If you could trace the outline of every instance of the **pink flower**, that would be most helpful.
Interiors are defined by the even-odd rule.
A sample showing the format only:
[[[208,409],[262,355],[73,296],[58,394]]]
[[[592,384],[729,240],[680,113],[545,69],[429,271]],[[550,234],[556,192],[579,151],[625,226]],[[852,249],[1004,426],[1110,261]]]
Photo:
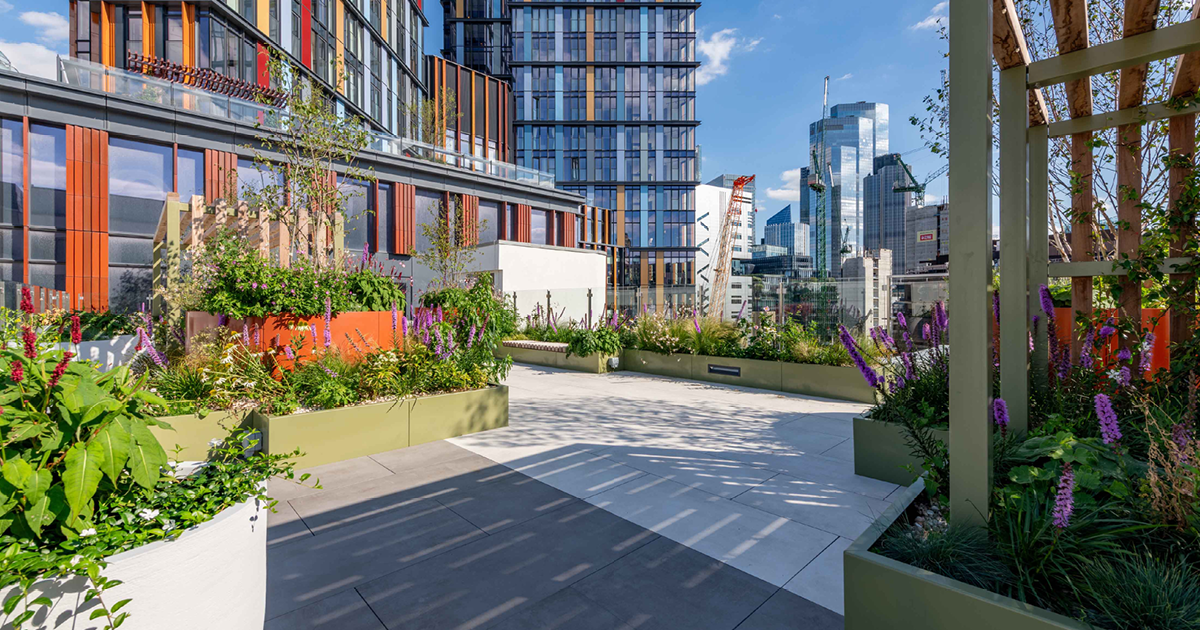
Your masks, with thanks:
[[[53,388],[59,381],[65,372],[68,364],[74,355],[70,352],[64,352],[62,359],[57,363],[48,384],[48,388]]]
[[[81,341],[81,333],[80,316],[74,315],[70,317],[71,323],[71,342],[78,345]]]
[[[23,362],[19,361],[13,361],[11,365],[11,371],[10,375],[13,382],[18,383],[22,382],[24,377],[23,368]]]
[[[27,314],[33,314],[34,312],[30,289],[26,286],[22,286],[21,294],[20,309],[23,312]]]
[[[37,354],[36,342],[37,338],[36,335],[29,326],[23,326],[22,329],[23,333],[22,333],[24,345],[24,356],[27,358],[32,359],[36,358]]]

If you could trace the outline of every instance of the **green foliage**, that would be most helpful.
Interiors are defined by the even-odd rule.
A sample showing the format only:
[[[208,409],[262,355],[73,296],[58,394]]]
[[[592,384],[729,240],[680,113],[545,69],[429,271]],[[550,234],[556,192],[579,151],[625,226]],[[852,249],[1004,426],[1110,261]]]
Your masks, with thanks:
[[[214,386],[199,369],[186,364],[170,366],[153,374],[150,378],[150,384],[153,390],[161,397],[169,401],[190,401],[203,402],[208,400],[213,394]]]
[[[404,287],[393,278],[374,270],[369,265],[348,274],[346,280],[347,287],[354,297],[356,303],[361,310],[368,311],[382,312],[390,310],[395,306],[399,311],[403,311],[406,303]]]
[[[916,526],[891,528],[879,542],[878,553],[911,566],[936,573],[977,587],[995,591],[1009,583],[1012,578],[1010,570],[999,558],[985,531],[975,527],[953,526],[937,529],[927,529]]]
[[[602,356],[614,356],[619,354],[621,349],[619,334],[614,330],[605,326],[601,326],[594,329],[584,328],[571,329],[568,345],[567,357],[574,355],[584,357],[598,354]]]
[[[1151,628],[1162,630],[1200,630],[1200,576],[1194,564],[1182,556],[1169,560],[1140,554],[1132,557],[1120,556],[1110,559],[1097,559],[1086,564],[1082,572],[1083,582],[1090,593],[1085,619],[1099,627],[1136,629]]]
[[[53,314],[53,318],[47,322],[48,327],[58,330],[58,342],[71,342],[71,316],[78,316],[80,321],[81,342],[91,341],[109,339],[122,335],[129,335],[134,333],[138,324],[136,319],[128,314],[109,311],[78,311],[70,312],[60,311]]]

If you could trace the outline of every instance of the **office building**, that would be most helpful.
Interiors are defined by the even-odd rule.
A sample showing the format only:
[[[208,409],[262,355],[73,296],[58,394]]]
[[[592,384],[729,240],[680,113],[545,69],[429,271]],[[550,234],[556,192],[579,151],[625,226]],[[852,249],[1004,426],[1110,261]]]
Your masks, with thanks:
[[[696,187],[697,215],[695,228],[696,250],[696,292],[698,301],[702,302],[711,294],[714,272],[712,268],[713,258],[719,245],[720,231],[724,215],[728,210],[732,189],[708,184]],[[743,191],[744,202],[740,205],[739,216],[735,218],[731,257],[733,261],[749,260],[754,242],[753,218],[754,214],[752,193]],[[739,291],[749,286],[731,267],[730,284],[726,288],[726,310],[740,308],[741,301],[734,302],[736,284]]]
[[[818,271],[831,275],[840,273],[841,261],[863,253],[863,218],[864,202],[863,179],[872,172],[875,158],[888,153],[889,108],[886,104],[860,102],[833,106],[828,117],[810,124],[809,133],[810,156],[816,155],[821,167],[816,174],[812,167],[802,170],[801,222],[810,225],[810,246]],[[818,203],[818,193],[807,186],[810,179],[815,182],[820,179],[826,186],[823,203]],[[818,206],[822,206],[822,217],[815,216]]]
[[[441,53],[443,58],[471,69],[497,78],[510,83],[512,79],[510,63],[512,59],[512,17],[509,0],[442,0],[443,14],[443,45]]]
[[[874,158],[872,173],[864,178],[864,206],[863,245],[866,251],[886,249],[892,252],[893,274],[898,275],[905,273],[906,265],[906,215],[912,203],[912,192],[895,189],[909,187],[915,184],[903,165],[899,154],[891,153]]]
[[[500,162],[512,163],[514,152],[512,137],[513,105],[514,101],[511,87],[507,82],[445,59],[431,55],[426,57],[426,75],[429,80],[431,99],[437,107],[444,107],[447,100],[453,100],[458,110],[457,115],[447,116],[446,136],[442,145],[461,153]]]
[[[561,0],[512,7],[512,71],[516,104],[514,137],[517,165],[555,173],[559,187],[583,195],[596,207],[616,209],[624,246],[614,264],[621,269],[619,284],[638,297],[637,307],[659,308],[668,304],[684,304],[694,301],[696,278],[696,187],[699,183],[695,107],[696,54],[695,14],[698,2],[635,2],[590,6]]]
[[[885,249],[846,259],[842,269],[841,298],[844,313],[860,322],[864,330],[879,326],[890,331],[893,309],[892,286],[892,253]]]
[[[946,270],[949,251],[949,208],[947,203],[936,204],[910,208],[907,213],[905,225],[905,255],[904,274],[918,274]]]
[[[123,3],[100,0],[71,0],[69,6],[69,47],[71,59],[106,67],[128,69],[250,100],[278,95],[270,75],[269,53],[279,53],[313,81],[340,113],[361,117],[376,131],[401,137],[413,137],[409,124],[410,106],[420,102],[427,95],[423,53],[424,29],[428,24],[418,0],[234,0],[198,3],[169,0],[164,2]]]
[[[782,247],[764,243],[755,245],[751,247],[751,259],[756,261],[761,259],[788,255],[788,251],[786,247]]]
[[[787,256],[809,256],[809,226],[801,223],[791,222],[791,205],[784,208],[767,220],[764,232],[764,244],[784,248]]]

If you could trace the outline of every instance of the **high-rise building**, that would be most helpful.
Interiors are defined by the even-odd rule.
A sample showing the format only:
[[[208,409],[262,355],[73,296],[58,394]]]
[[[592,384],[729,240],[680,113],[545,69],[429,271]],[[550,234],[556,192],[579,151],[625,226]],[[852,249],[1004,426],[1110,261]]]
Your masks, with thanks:
[[[862,323],[864,330],[879,326],[889,331],[893,310],[892,287],[892,254],[887,248],[847,259],[843,265],[841,298],[843,309],[852,317],[859,319]]]
[[[443,14],[443,45],[441,53],[444,58],[476,71],[510,82],[512,78],[510,64],[512,57],[512,18],[509,0],[442,0]]]
[[[912,192],[898,191],[897,187],[904,188],[914,184],[901,162],[899,154],[890,153],[875,158],[872,173],[864,178],[864,209],[863,246],[865,250],[876,251],[883,249],[891,250],[893,266],[892,273],[896,275],[904,274],[906,265],[906,216],[912,202]]]
[[[904,273],[911,274],[945,270],[945,258],[949,253],[949,204],[942,203],[911,208],[906,216],[906,243]]]
[[[789,204],[768,218],[765,225],[768,226],[789,223],[792,221],[791,216],[791,205]]]
[[[836,276],[843,260],[863,253],[863,179],[872,172],[874,158],[888,153],[889,107],[880,103],[859,102],[832,106],[829,117],[810,124],[809,133],[810,156],[817,154],[825,186],[823,209],[823,229],[818,229],[819,221],[813,214],[818,206],[817,192],[805,185],[813,169],[802,170],[801,221],[810,224],[810,250],[814,256],[823,250],[824,261],[814,260],[817,269]],[[815,242],[819,236],[823,241],[823,248]]]
[[[408,123],[410,106],[421,101],[427,93],[423,65],[424,28],[428,25],[419,0],[233,0],[197,3],[168,0],[160,2],[124,3],[93,0],[71,0],[69,4],[69,56],[101,65],[178,78],[189,75],[191,85],[208,86],[223,93],[249,99],[272,92],[269,52],[281,53],[296,68],[308,75],[340,112],[356,115],[367,121],[374,130],[401,137],[414,137],[416,129]]]
[[[721,224],[729,205],[732,189],[708,184],[696,187],[696,212],[697,216],[695,228],[696,250],[696,273],[695,288],[699,301],[711,294],[711,284],[715,274],[712,268],[712,260],[719,243]],[[754,197],[744,190],[743,195],[745,199],[733,224],[735,229],[731,251],[732,261],[750,260],[751,250],[754,246],[753,207]],[[741,276],[730,274],[730,286],[726,287],[726,315],[732,309],[735,314],[742,302],[734,300],[741,294],[733,289],[748,289],[749,284],[743,282]]]
[[[517,165],[556,173],[559,187],[585,195],[594,206],[617,209],[625,246],[615,263],[621,270],[621,286],[640,288],[644,305],[656,309],[668,303],[686,303],[694,300],[696,260],[696,187],[699,183],[695,109],[696,56],[695,23],[696,2],[634,2],[593,6],[562,0],[512,7],[512,68],[516,105],[514,133]]]

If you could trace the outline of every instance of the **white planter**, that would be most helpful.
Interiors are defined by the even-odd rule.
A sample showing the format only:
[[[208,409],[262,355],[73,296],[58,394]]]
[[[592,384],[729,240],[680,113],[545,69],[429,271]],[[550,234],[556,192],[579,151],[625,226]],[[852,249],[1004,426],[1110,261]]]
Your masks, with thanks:
[[[68,342],[61,342],[57,344],[57,349],[70,351],[76,353],[79,360],[92,360],[97,362],[104,371],[129,363],[137,353],[136,348],[138,339],[136,335],[122,335],[109,339],[84,342],[77,344],[72,344]]]
[[[187,531],[175,541],[159,541],[109,557],[104,576],[124,582],[102,594],[108,606],[125,599],[133,600],[121,611],[131,613],[121,630],[262,630],[265,616],[267,506],[265,502],[252,500],[229,507],[212,520]],[[88,621],[95,604],[82,604],[88,585],[84,579],[76,577],[69,580],[47,580],[35,583],[29,594],[30,600],[43,595],[55,602],[52,608],[40,610],[24,627],[39,630],[97,630],[104,627],[103,619]],[[17,592],[11,588],[0,593],[0,601],[5,601]],[[0,630],[11,630],[11,624],[4,623]],[[25,609],[19,605],[13,616]]]

